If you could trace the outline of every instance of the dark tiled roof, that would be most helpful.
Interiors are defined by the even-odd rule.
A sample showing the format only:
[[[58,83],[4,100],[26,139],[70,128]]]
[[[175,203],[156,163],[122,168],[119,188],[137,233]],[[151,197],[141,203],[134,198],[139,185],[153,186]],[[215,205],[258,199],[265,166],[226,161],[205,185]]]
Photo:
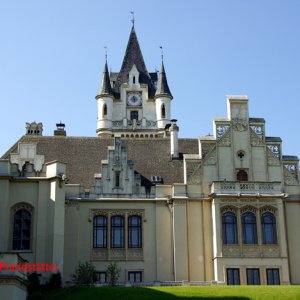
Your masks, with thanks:
[[[162,61],[161,70],[159,76],[158,82],[157,85],[157,89],[155,95],[155,97],[162,96],[167,96],[173,98],[169,88],[167,80],[165,71],[163,62]]]
[[[268,142],[282,142],[282,139],[279,137],[265,137],[265,141]]]
[[[249,122],[252,123],[265,123],[265,119],[263,118],[249,118]]]
[[[283,155],[282,158],[283,161],[299,161],[299,158],[296,156],[287,155]]]
[[[56,160],[63,162],[67,164],[67,175],[69,179],[69,183],[80,183],[87,188],[94,184],[94,173],[101,173],[101,160],[107,159],[108,147],[114,145],[114,139],[102,139],[95,137],[71,137],[53,136],[49,137],[43,136],[23,136],[18,142],[30,142],[37,143],[37,153],[45,156],[45,162],[50,162]],[[134,162],[134,169],[148,180],[151,180],[151,176],[161,176],[165,184],[179,183],[183,182],[183,160],[170,160],[170,139],[122,139],[122,145],[126,147],[128,152],[128,158]],[[179,139],[179,152],[182,154],[198,154],[198,139]],[[2,157],[8,159],[10,153],[17,153],[17,143]]]
[[[143,83],[148,85],[149,98],[153,98],[155,92],[155,88],[146,67],[142,54],[137,37],[135,31],[134,27],[133,25],[130,35],[126,50],[121,69],[116,79],[116,82],[113,89],[117,98],[119,98],[120,89],[120,85],[124,83],[128,82],[128,75],[134,64],[140,73],[139,80],[140,83]]]
[[[100,88],[96,97],[97,98],[99,96],[106,96],[108,95],[113,96],[113,92],[111,87],[109,74],[108,69],[107,62],[105,62],[105,64],[103,74],[102,82]]]

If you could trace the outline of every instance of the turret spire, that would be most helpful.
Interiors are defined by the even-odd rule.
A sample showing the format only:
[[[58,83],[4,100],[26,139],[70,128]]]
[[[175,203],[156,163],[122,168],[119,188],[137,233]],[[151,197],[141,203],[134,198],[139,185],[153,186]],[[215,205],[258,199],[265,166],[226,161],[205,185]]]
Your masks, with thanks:
[[[109,74],[107,62],[107,53],[106,51],[105,58],[105,64],[103,74],[102,82],[100,88],[96,97],[96,99],[102,96],[110,96],[114,97],[113,92],[111,87]]]
[[[161,69],[157,85],[157,89],[155,94],[155,98],[163,96],[166,97],[170,97],[168,98],[173,99],[173,97],[170,91],[168,84],[164,66],[163,59],[163,55],[162,53],[162,58]],[[163,48],[161,47],[160,47],[161,49]]]
[[[121,68],[120,72],[119,72],[113,89],[116,94],[120,93],[120,86],[124,83],[128,83],[128,75],[134,64],[135,65],[139,73],[138,83],[147,84],[148,88],[149,97],[153,97],[155,92],[154,86],[150,76],[147,70],[143,57],[139,44],[137,36],[135,31],[134,22],[132,26],[125,54]]]

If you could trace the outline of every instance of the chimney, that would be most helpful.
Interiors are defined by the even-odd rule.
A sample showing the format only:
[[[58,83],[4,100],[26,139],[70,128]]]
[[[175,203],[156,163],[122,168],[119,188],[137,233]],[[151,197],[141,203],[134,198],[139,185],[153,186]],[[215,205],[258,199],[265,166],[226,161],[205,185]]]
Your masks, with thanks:
[[[179,158],[178,141],[178,136],[179,128],[176,124],[177,120],[176,119],[172,119],[171,121],[171,125],[169,128],[170,134],[171,158],[173,159],[177,159]]]
[[[29,135],[42,136],[43,129],[43,125],[40,121],[40,123],[33,122],[31,123],[26,123],[26,135]]]
[[[66,136],[65,125],[66,124],[64,124],[60,122],[61,123],[57,123],[56,125],[57,129],[55,130],[54,131],[54,136]]]

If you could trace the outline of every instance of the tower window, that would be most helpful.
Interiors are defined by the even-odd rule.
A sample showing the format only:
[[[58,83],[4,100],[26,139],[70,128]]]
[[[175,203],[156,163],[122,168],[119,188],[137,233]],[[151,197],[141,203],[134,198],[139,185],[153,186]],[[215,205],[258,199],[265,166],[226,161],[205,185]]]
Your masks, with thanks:
[[[22,208],[16,212],[15,213],[13,217],[13,247],[12,245],[13,250],[28,250],[30,249],[31,229],[31,225],[32,221],[31,216],[31,212],[26,209]]]
[[[104,104],[103,109],[103,118],[106,118],[107,116],[107,106],[108,105]]]
[[[137,83],[136,82],[136,79],[134,75],[133,77],[133,84]]]
[[[237,181],[248,181],[248,175],[246,171],[244,170],[239,170],[237,173]]]
[[[115,185],[116,187],[120,187],[120,173],[118,170],[115,175],[116,176],[115,178],[116,182],[115,180]]]
[[[162,104],[161,111],[162,118],[166,118],[166,113],[165,106],[166,105]]]
[[[138,111],[131,111],[130,113],[130,117],[131,121],[136,120],[138,120]]]

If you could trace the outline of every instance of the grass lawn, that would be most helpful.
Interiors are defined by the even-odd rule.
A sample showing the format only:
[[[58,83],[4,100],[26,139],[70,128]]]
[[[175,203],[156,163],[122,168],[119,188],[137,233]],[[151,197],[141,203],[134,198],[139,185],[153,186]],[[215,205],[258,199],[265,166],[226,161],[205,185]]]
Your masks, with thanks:
[[[45,294],[46,293],[37,293],[30,296],[29,300],[36,300],[40,299],[45,300],[113,300],[117,299],[124,300],[148,300],[153,299],[172,300],[191,299],[189,300],[212,299],[229,299],[242,300],[257,299],[262,300],[274,299],[278,300],[295,299],[300,299],[300,286],[205,286],[201,287],[113,287],[115,288],[107,287],[77,288],[62,289]]]

